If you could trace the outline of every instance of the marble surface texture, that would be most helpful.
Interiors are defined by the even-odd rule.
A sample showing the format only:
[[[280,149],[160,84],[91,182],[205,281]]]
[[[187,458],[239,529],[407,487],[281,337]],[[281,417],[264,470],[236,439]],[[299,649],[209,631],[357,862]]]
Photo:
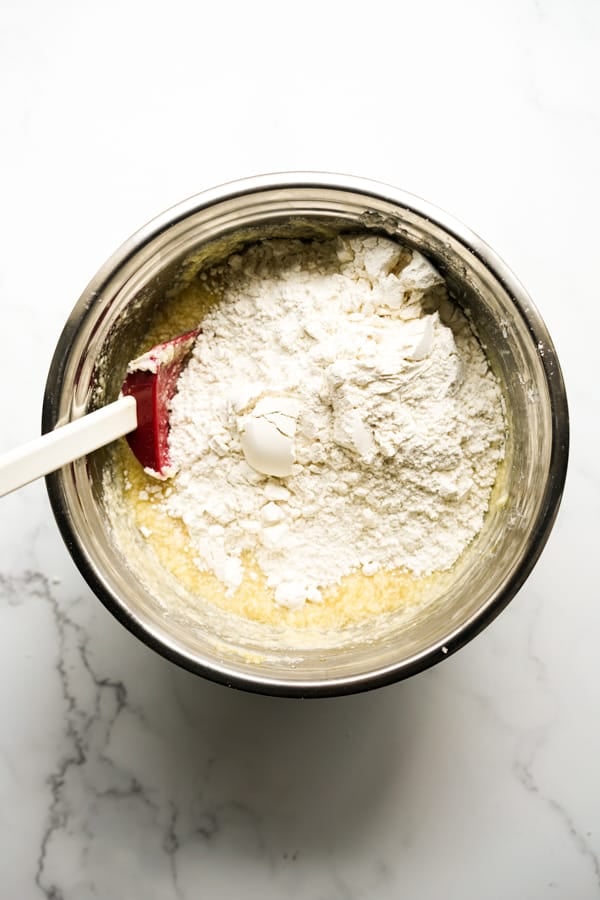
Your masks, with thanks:
[[[572,457],[562,510],[547,548],[523,590],[494,624],[456,656],[410,681],[361,696],[303,703],[243,694],[202,681],[159,658],[114,621],[83,582],[59,536],[41,481],[0,501],[0,897],[23,900],[183,900],[231,898],[485,900],[600,897],[600,606],[597,552],[599,511],[598,284],[600,117],[600,5],[592,0],[526,0],[401,3],[185,3],[4,0],[0,5],[0,374],[0,452],[37,435],[45,376],[62,324],[86,283],[117,245],[152,216],[191,193],[240,176],[297,168],[349,172],[401,186],[448,210],[486,238],[527,286],[550,328],[564,369],[572,415]]]

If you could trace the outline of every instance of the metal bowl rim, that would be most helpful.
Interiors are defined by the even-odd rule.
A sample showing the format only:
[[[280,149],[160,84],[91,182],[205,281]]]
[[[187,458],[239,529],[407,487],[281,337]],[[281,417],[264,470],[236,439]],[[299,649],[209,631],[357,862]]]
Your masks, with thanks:
[[[478,258],[508,293],[519,315],[524,319],[533,338],[543,349],[540,358],[544,370],[550,401],[552,426],[550,466],[539,515],[528,550],[520,566],[509,579],[468,621],[422,652],[406,660],[356,675],[332,679],[297,681],[247,675],[230,667],[207,664],[169,644],[154,628],[140,621],[107,587],[87,553],[84,544],[72,528],[60,470],[45,477],[53,513],[64,541],[83,577],[108,610],[129,630],[147,645],[169,660],[194,673],[221,684],[258,693],[299,698],[335,696],[357,693],[392,683],[414,675],[446,659],[486,628],[515,596],[533,569],[549,537],[559,508],[567,472],[569,449],[569,416],[565,385],[553,344],[544,321],[523,286],[504,262],[478,235],[453,216],[415,195],[387,184],[356,176],[319,172],[283,172],[256,176],[225,183],[192,196],[158,215],[132,235],[103,265],[84,291],[73,309],[57,343],[46,382],[42,412],[42,433],[52,430],[58,421],[58,390],[69,358],[74,335],[93,309],[93,298],[101,293],[103,286],[144,247],[172,226],[202,209],[245,195],[287,189],[324,189],[370,196],[406,209],[442,228]]]

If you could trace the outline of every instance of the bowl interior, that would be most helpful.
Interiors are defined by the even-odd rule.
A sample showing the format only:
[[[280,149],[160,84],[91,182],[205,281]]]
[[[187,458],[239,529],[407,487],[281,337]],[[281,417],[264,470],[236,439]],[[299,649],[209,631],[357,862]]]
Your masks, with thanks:
[[[117,397],[128,360],[137,354],[147,321],[170,288],[248,241],[269,236],[331,237],[342,231],[368,231],[395,237],[425,253],[445,276],[452,297],[467,311],[504,390],[507,425],[507,454],[491,510],[481,534],[464,555],[434,604],[402,611],[334,633],[293,632],[245,621],[192,597],[154,561],[135,529],[115,528],[115,504],[106,504],[105,474],[112,461],[109,447],[50,476],[49,489],[58,521],[85,576],[112,611],[146,641],[184,665],[225,682],[280,693],[336,693],[407,675],[454,651],[484,625],[507,603],[529,572],[542,547],[556,511],[566,463],[566,413],[562,383],[550,339],[535,309],[505,267],[474,235],[402,194],[306,184],[270,186],[189,201],[150,225],[110,260],[81,298],[65,328],[49,378],[45,412],[45,427],[66,421]],[[116,518],[126,522],[126,508]]]

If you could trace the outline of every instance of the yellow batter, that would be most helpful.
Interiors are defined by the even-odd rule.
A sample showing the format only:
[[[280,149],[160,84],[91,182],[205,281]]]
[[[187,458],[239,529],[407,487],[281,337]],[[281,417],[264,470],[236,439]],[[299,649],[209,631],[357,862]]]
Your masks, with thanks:
[[[212,572],[200,570],[195,560],[197,556],[184,523],[168,514],[163,502],[172,490],[168,482],[160,482],[146,474],[123,439],[117,446],[114,459],[113,485],[122,497],[130,516],[129,525],[138,530],[151,554],[200,604],[209,603],[254,622],[291,628],[337,631],[354,624],[405,608],[421,606],[442,593],[452,578],[450,571],[421,577],[400,570],[380,571],[370,576],[359,572],[344,577],[339,584],[323,591],[323,603],[307,602],[297,610],[276,604],[274,590],[267,585],[265,577],[250,555],[243,556],[244,578],[239,588],[231,593]],[[163,341],[196,327],[208,311],[221,298],[211,295],[197,279],[187,285],[175,287],[155,313],[136,355]]]
[[[181,520],[170,517],[161,508],[161,502],[169,488],[168,482],[161,483],[146,474],[122,439],[116,452],[114,473],[117,491],[122,492],[133,521],[162,566],[174,576],[192,595],[256,622],[285,625],[294,628],[336,629],[395,610],[403,606],[423,603],[438,593],[448,576],[442,573],[418,578],[406,572],[381,570],[370,577],[358,572],[343,578],[340,585],[323,591],[323,603],[307,603],[299,609],[292,610],[275,603],[273,590],[267,586],[264,576],[250,557],[244,557],[245,577],[240,587],[232,594],[228,594],[224,586],[214,574],[197,569],[186,526]],[[216,300],[195,283],[174,294],[157,312],[139,349],[139,354],[161,342],[195,327]]]
[[[214,574],[199,570],[194,561],[194,554],[185,525],[181,520],[169,517],[160,507],[169,483],[161,483],[147,475],[123,440],[118,449],[116,470],[117,482],[133,515],[134,523],[161,564],[195,596],[254,621],[300,628],[308,627],[322,629],[338,628],[397,609],[401,605],[420,603],[434,595],[441,585],[442,574],[418,578],[399,571],[378,572],[371,576],[357,573],[345,577],[339,586],[323,592],[323,603],[307,603],[299,609],[291,610],[275,603],[273,590],[267,586],[264,576],[250,558],[244,557],[245,577],[240,587],[232,594],[227,594],[224,587]]]

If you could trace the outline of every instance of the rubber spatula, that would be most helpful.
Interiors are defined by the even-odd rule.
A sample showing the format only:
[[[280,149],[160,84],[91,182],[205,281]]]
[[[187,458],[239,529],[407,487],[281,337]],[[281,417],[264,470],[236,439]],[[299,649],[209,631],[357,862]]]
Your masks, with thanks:
[[[178,378],[199,331],[194,330],[157,345],[129,364],[119,400],[60,427],[0,457],[0,497],[81,457],[125,435],[133,452],[144,467],[160,478],[169,477],[168,435],[169,431],[169,403],[175,391]]]

